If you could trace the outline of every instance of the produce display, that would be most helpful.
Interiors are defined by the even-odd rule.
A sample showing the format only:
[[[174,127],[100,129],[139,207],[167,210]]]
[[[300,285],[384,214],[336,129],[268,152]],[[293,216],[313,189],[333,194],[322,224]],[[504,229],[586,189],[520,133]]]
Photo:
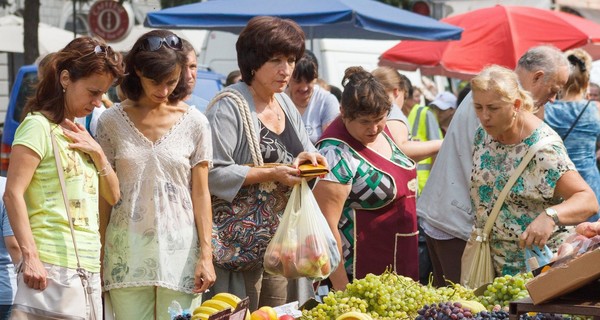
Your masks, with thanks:
[[[483,295],[479,297],[480,302],[487,308],[490,310],[497,305],[507,308],[510,302],[522,299],[528,296],[528,293],[525,284],[534,276],[530,273],[522,273],[514,276],[507,275],[495,278],[493,282],[488,285]]]
[[[211,299],[205,301],[199,306],[194,309],[191,315],[182,315],[174,318],[174,320],[184,320],[188,319],[197,320],[205,320],[209,318],[209,316],[227,309],[235,310],[238,304],[241,300],[240,298],[232,294],[228,293],[218,293]],[[250,312],[247,312],[245,320],[251,320]]]
[[[415,319],[418,315],[417,311],[425,305],[430,305],[439,301],[466,300],[472,300],[476,298],[473,291],[456,284],[439,289],[429,286],[424,286],[410,278],[398,275],[393,272],[388,271],[378,276],[371,274],[362,279],[356,279],[346,287],[344,291],[331,292],[323,298],[323,303],[310,310],[303,311],[302,319],[335,319],[348,312],[355,312],[367,314],[374,319]]]

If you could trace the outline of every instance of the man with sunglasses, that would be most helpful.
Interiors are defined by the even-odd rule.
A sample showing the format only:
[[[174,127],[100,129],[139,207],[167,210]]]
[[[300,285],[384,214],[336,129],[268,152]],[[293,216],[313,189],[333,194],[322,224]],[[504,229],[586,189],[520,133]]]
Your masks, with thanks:
[[[189,94],[184,100],[184,102],[191,106],[195,106],[198,110],[204,113],[208,105],[209,101],[206,100],[192,93],[196,85],[197,75],[197,56],[195,51],[191,43],[185,39],[181,39],[182,43],[182,51],[187,57],[186,70],[184,71],[186,76],[186,81]]]

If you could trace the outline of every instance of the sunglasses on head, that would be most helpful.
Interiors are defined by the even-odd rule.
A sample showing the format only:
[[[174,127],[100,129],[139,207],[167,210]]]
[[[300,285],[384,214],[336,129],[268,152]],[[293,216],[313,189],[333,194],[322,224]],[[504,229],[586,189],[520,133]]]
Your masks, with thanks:
[[[117,58],[116,54],[112,49],[110,46],[96,45],[93,50],[93,51],[86,54],[76,59],[77,60],[87,57],[93,54],[97,55],[98,56],[104,56],[111,59],[116,60],[117,60]]]
[[[174,35],[169,35],[165,37],[154,36],[150,36],[145,39],[141,46],[141,50],[151,51],[155,51],[160,49],[163,45],[167,47],[177,51],[182,50],[183,44],[181,40],[178,36],[173,34]]]

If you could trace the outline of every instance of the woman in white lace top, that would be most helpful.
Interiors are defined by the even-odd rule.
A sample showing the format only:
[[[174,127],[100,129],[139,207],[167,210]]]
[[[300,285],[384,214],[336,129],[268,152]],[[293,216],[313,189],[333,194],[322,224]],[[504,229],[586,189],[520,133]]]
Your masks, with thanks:
[[[181,39],[169,31],[155,30],[140,37],[126,57],[126,77],[121,87],[128,99],[106,111],[100,118],[97,137],[118,175],[122,194],[120,202],[113,206],[105,236],[105,252],[103,264],[103,289],[109,292],[116,319],[170,319],[168,308],[172,301],[178,301],[183,308],[189,307],[196,294],[204,291],[214,284],[215,276],[210,245],[212,216],[208,186],[208,172],[212,164],[211,135],[207,118],[181,100],[187,95],[183,72],[187,57],[182,53]]]

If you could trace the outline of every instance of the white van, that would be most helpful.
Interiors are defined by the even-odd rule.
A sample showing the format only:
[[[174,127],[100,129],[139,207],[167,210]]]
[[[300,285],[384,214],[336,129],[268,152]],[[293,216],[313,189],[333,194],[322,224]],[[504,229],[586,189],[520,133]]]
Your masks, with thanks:
[[[341,89],[341,82],[345,69],[351,66],[361,66],[369,72],[376,68],[381,54],[398,43],[398,40],[367,40],[345,39],[308,39],[305,47],[314,52],[319,62],[319,76],[327,82]],[[209,68],[214,71],[225,75],[234,70],[238,69],[235,45],[238,36],[231,33],[216,31],[210,31],[205,39],[200,52],[198,63]],[[419,72],[402,72],[414,83],[421,84]]]

